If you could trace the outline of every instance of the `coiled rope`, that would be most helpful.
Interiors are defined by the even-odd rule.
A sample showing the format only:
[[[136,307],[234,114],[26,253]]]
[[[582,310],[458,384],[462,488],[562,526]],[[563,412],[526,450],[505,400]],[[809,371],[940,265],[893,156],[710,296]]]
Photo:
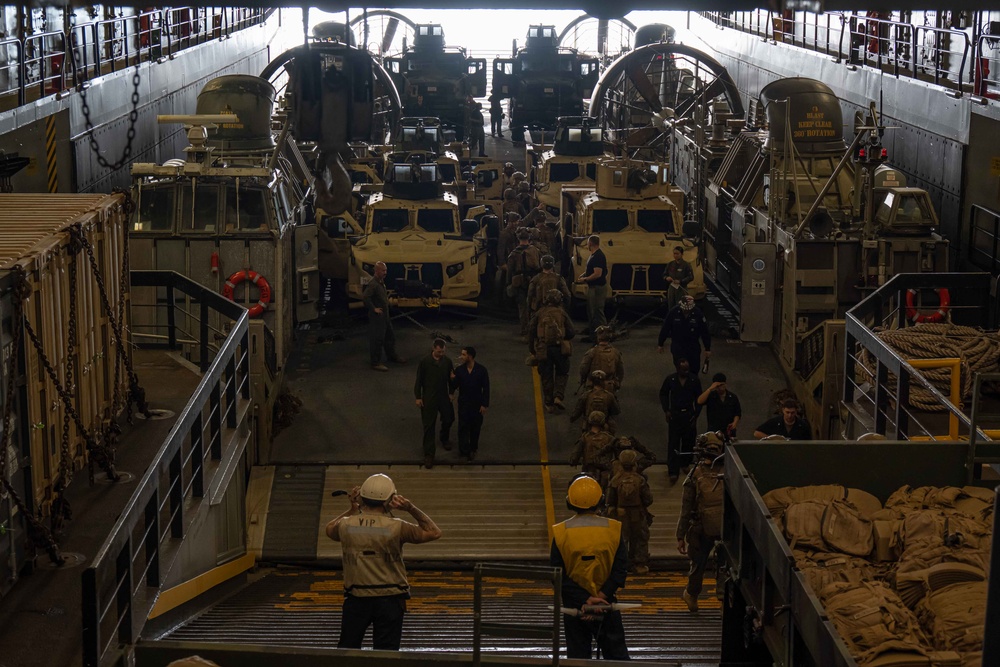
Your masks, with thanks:
[[[970,398],[975,373],[996,371],[1000,360],[1000,336],[995,332],[987,332],[980,329],[948,323],[923,323],[901,329],[884,329],[877,327],[873,331],[880,339],[906,359],[961,358],[960,384],[962,400]],[[935,412],[945,411],[946,407],[942,404],[924,387],[911,381],[909,401],[910,406],[924,411]],[[951,370],[947,368],[934,369],[922,369],[917,371],[946,396],[950,395]],[[866,350],[862,350],[859,360],[865,369],[860,374],[868,376],[864,379],[873,383],[876,365],[874,359]],[[895,377],[890,374],[890,381],[895,383]]]

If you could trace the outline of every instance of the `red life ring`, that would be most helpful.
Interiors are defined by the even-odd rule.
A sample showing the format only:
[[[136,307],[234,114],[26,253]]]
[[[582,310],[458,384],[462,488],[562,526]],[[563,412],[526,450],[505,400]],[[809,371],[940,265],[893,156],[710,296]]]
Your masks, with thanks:
[[[907,290],[906,297],[906,317],[914,323],[937,323],[945,321],[950,305],[950,295],[948,289],[944,288],[936,288],[939,300],[939,306],[937,310],[930,314],[926,314],[918,312],[915,306],[916,290],[912,289]]]
[[[251,307],[248,312],[250,317],[254,318],[262,315],[271,299],[272,292],[271,287],[266,279],[261,275],[251,270],[247,271],[240,270],[231,275],[226,281],[221,294],[232,301],[235,301],[234,294],[235,287],[244,281],[249,279],[258,288],[259,296],[257,304]]]

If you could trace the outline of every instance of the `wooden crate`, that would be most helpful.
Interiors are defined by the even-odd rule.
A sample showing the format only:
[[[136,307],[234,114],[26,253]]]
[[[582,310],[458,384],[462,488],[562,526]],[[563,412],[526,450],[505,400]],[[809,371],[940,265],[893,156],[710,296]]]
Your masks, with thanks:
[[[103,419],[111,413],[114,390],[114,362],[117,349],[110,319],[102,303],[97,278],[85,250],[74,256],[69,253],[70,227],[78,222],[91,246],[116,319],[118,315],[125,235],[124,196],[116,195],[44,194],[0,194],[0,272],[22,266],[32,290],[24,305],[25,317],[42,342],[42,351],[65,387],[68,361],[70,291],[75,288],[77,342],[75,355],[76,381],[68,391],[86,429],[99,431]],[[64,405],[54,384],[45,371],[40,353],[25,335],[21,342],[25,357],[27,406],[32,467],[32,492],[36,505],[47,513],[60,472]],[[69,433],[70,452],[75,470],[86,465],[87,455],[83,435],[71,419]],[[126,289],[124,305],[125,351],[131,359],[131,348],[128,344],[129,304]],[[119,389],[127,396],[128,382],[123,369]],[[76,262],[76,286],[70,284],[69,269]]]

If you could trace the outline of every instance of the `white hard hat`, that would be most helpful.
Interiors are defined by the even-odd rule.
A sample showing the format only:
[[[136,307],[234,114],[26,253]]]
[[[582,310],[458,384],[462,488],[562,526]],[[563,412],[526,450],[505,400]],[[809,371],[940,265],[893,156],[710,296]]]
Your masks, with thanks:
[[[395,486],[391,478],[384,474],[374,474],[367,478],[361,487],[360,492],[361,497],[365,499],[377,501],[389,501],[396,493]]]

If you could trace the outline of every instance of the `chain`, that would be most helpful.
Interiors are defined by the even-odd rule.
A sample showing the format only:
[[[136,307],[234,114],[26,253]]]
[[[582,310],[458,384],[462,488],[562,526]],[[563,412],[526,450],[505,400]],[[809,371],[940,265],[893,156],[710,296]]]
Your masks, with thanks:
[[[79,225],[73,225],[70,229],[70,241],[67,248],[70,261],[69,272],[69,317],[65,381],[68,392],[75,394],[77,329],[77,265],[79,253],[82,248],[80,240],[82,230]],[[64,409],[61,444],[60,477],[54,488],[55,496],[52,505],[51,521],[53,530],[58,531],[65,520],[71,519],[72,513],[71,507],[65,497],[65,491],[72,481],[74,469],[73,459],[70,450],[70,416]]]
[[[8,452],[10,445],[10,436],[13,425],[13,410],[18,367],[17,363],[21,336],[21,322],[26,322],[23,316],[23,301],[30,293],[30,287],[25,278],[23,268],[16,265],[13,270],[15,274],[14,294],[12,299],[14,308],[11,319],[11,330],[12,340],[7,372],[7,383],[3,419],[3,431],[0,437],[0,480],[4,489],[26,522],[27,535],[33,544],[43,546],[53,564],[61,565],[65,562],[51,533],[25,504],[8,479]]]
[[[91,117],[91,112],[83,83],[79,80],[76,43],[76,33],[73,32],[72,44],[69,50],[71,55],[70,60],[73,78],[81,98],[81,110],[84,117],[87,136],[91,150],[100,166],[111,171],[117,171],[127,164],[132,153],[138,115],[138,105],[140,101],[139,89],[141,81],[139,71],[140,63],[136,62],[132,78],[133,91],[131,97],[131,109],[129,113],[129,123],[126,133],[126,145],[123,150],[122,156],[114,163],[109,162],[103,155],[94,133],[94,127]]]
[[[123,340],[123,320],[117,317],[108,297],[107,290],[95,256],[93,247],[85,236],[81,236],[81,241],[87,254],[98,286],[102,304],[109,319],[117,348],[117,353],[125,367],[127,376],[129,380],[130,402],[135,402],[140,412],[148,418],[150,414],[148,404],[145,399],[145,390],[140,386],[138,377],[126,352],[125,344]],[[131,417],[131,410],[129,405],[128,417]],[[123,304],[120,304],[123,313],[124,311]]]

